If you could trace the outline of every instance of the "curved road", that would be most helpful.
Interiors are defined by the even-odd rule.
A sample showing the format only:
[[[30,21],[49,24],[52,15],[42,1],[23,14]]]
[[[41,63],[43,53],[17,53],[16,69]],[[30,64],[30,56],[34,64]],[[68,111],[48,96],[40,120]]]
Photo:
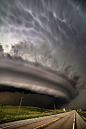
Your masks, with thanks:
[[[55,115],[49,116],[38,118],[31,119],[27,120],[18,121],[16,122],[12,122],[0,125],[0,129],[5,129],[3,128],[10,129],[86,129],[86,121],[85,123],[81,117],[80,117],[76,111],[70,111],[72,112],[63,113]]]

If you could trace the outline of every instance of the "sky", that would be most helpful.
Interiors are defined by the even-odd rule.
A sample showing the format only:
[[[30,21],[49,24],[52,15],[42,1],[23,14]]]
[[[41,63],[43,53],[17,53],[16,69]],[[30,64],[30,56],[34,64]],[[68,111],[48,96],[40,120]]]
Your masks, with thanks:
[[[18,105],[20,100],[21,96],[23,96],[23,101],[22,105],[26,105],[42,107],[47,108],[53,108],[55,104],[57,108],[63,108],[64,106],[67,108],[73,108],[75,109],[82,108],[86,109],[86,87],[85,83],[86,77],[86,0],[26,0],[0,0],[0,60],[0,103],[7,104]]]

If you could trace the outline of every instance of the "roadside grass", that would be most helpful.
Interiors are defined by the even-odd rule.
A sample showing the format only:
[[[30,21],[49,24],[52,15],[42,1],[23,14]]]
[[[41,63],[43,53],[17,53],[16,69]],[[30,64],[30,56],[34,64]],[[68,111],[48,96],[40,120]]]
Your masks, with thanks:
[[[6,123],[9,122],[13,122],[14,121],[27,119],[39,117],[47,116],[57,114],[65,112],[61,109],[54,110],[46,109],[35,107],[25,106],[21,106],[19,114],[18,113],[19,106],[15,106],[5,105],[0,104],[0,124]],[[69,110],[66,110],[67,113]]]
[[[77,111],[78,114],[82,117],[85,122],[86,122],[86,110],[81,110],[83,111]]]

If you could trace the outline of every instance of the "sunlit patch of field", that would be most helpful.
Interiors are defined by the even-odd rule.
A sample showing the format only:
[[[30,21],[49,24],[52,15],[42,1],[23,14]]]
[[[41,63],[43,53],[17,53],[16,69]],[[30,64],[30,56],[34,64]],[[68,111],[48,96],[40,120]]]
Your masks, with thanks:
[[[18,112],[19,106],[14,106],[4,105],[0,104],[0,124],[13,121],[27,119],[39,117],[51,115],[56,114],[63,113],[64,112],[63,109],[59,109],[55,110],[46,109],[35,107],[25,106],[21,106],[19,113]],[[66,112],[68,111],[70,110],[66,110]]]

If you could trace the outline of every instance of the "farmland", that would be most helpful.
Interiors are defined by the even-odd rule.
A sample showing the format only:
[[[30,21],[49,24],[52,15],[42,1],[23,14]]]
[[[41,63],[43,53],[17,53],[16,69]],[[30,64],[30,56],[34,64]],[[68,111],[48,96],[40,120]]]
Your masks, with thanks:
[[[20,120],[28,119],[33,118],[46,116],[50,115],[57,114],[64,112],[63,109],[59,109],[55,110],[46,109],[35,107],[25,106],[21,106],[19,113],[18,112],[19,106],[15,106],[5,105],[0,104],[0,124],[13,121]],[[66,112],[68,111],[70,110],[66,110]]]

